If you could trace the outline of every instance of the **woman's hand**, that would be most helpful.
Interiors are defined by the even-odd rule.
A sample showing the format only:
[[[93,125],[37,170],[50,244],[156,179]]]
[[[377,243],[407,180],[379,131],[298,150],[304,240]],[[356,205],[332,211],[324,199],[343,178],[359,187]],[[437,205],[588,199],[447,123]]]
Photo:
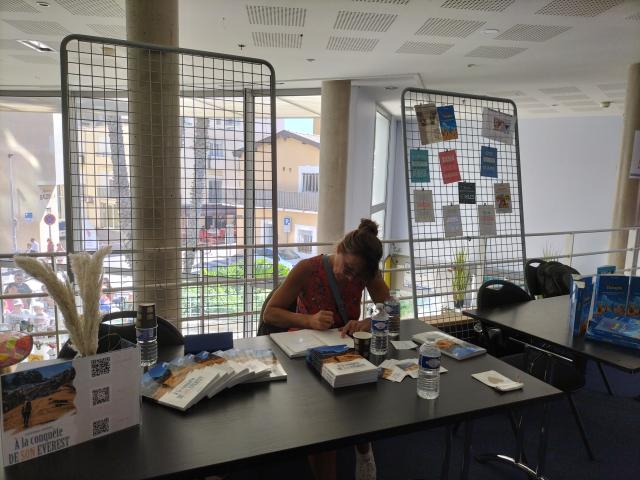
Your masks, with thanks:
[[[309,321],[308,328],[316,330],[325,330],[331,328],[333,324],[334,320],[334,316],[332,311],[321,310],[318,312],[310,316]]]
[[[369,317],[361,321],[357,320],[350,320],[345,326],[341,328],[341,335],[342,337],[353,334],[354,332],[361,331],[369,331],[371,327],[371,321]]]

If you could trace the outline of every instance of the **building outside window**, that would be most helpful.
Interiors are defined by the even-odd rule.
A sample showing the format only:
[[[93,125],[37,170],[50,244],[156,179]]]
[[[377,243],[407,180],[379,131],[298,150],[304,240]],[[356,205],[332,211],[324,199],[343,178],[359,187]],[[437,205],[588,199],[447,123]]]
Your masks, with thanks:
[[[302,173],[302,192],[318,192],[319,182],[319,173]]]

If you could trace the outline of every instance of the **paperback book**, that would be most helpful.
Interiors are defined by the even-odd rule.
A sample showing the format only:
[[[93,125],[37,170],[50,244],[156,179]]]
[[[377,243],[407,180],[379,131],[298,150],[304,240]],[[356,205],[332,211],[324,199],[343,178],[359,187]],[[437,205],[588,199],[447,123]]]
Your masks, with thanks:
[[[327,346],[310,349],[307,354],[307,363],[320,373],[321,377],[329,383],[334,388],[338,388],[366,383],[377,382],[379,373],[378,367],[373,364],[359,354],[354,350],[342,345],[337,345],[333,346]]]
[[[442,138],[436,105],[433,103],[427,104],[417,105],[414,107],[416,114],[421,144],[425,145],[442,141]]]
[[[586,332],[588,324],[593,301],[593,276],[588,276],[572,275],[570,294],[570,305],[569,318],[570,330],[573,337],[577,337],[584,336]]]
[[[456,150],[449,150],[438,153],[440,164],[443,183],[446,184],[457,182],[461,180],[461,177],[457,160]]]
[[[453,105],[449,105],[445,106],[437,107],[438,116],[440,125],[441,134],[443,140],[454,140],[458,138],[457,124],[456,121],[454,107]]]
[[[410,181],[413,183],[426,183],[430,182],[430,175],[428,159],[428,150],[410,149]]]
[[[440,349],[441,353],[458,360],[462,360],[480,355],[486,353],[486,349],[457,338],[440,331],[431,331],[429,332],[424,332],[413,335],[412,338],[415,342],[421,344],[425,342],[434,343]]]
[[[321,331],[306,329],[294,331],[274,333],[270,334],[271,339],[276,343],[289,358],[304,357],[309,349],[329,345],[344,345],[350,348],[354,348],[353,339],[347,336],[342,337],[339,328]]]
[[[285,370],[271,349],[261,349],[257,350],[251,349],[232,349],[215,353],[228,360],[234,361],[239,364],[249,366],[255,374],[254,378],[247,380],[249,383],[254,382],[260,382],[278,380],[286,380],[287,374]]]
[[[2,375],[0,379],[0,395],[2,399],[2,450],[4,466],[12,465],[64,449],[83,442],[140,424],[140,381],[141,373],[139,349],[132,347],[98,355],[67,360],[55,360],[28,364],[19,371]]]

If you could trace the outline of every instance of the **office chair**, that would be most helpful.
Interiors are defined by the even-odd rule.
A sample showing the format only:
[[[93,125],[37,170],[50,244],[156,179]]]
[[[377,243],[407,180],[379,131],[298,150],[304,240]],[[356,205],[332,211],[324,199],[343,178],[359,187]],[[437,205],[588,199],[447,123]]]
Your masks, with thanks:
[[[288,329],[268,324],[264,322],[264,314],[266,307],[272,296],[278,287],[277,285],[267,296],[264,301],[261,308],[259,319],[259,323],[258,327],[257,336],[261,336],[268,335],[272,333],[275,333],[287,331]],[[288,307],[288,310],[292,312],[296,312],[297,306],[297,301]]]
[[[135,344],[136,340],[135,319],[137,315],[137,311],[121,311],[108,313],[103,316],[99,329],[98,336],[99,336],[98,353],[102,353],[119,348],[121,338]],[[159,346],[165,346],[180,345],[184,344],[184,338],[180,331],[172,324],[161,316],[156,316],[158,325],[157,336],[157,341]],[[71,348],[68,339],[58,353],[58,359],[73,359],[77,352]]]

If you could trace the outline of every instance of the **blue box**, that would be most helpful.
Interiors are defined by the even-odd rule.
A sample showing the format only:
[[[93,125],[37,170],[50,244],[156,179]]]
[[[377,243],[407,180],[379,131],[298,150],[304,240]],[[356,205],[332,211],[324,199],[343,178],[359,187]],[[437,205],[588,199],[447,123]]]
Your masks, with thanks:
[[[220,350],[224,351],[233,348],[233,337],[232,332],[224,332],[220,333],[216,333],[192,335],[188,335],[184,337],[184,354],[197,354],[204,351],[213,352]]]

